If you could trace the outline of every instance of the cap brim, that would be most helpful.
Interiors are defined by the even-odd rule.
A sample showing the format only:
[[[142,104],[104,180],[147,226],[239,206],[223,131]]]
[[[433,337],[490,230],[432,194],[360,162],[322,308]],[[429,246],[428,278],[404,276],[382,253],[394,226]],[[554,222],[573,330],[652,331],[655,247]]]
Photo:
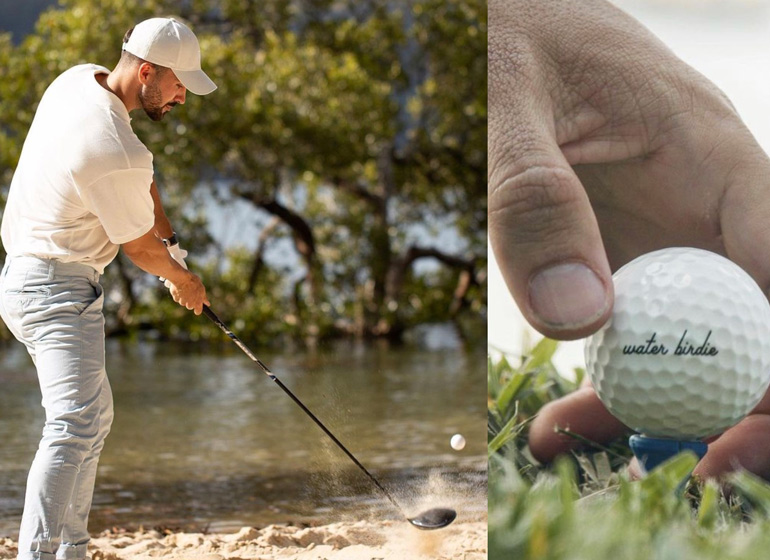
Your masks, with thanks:
[[[184,71],[174,70],[174,73],[179,80],[191,93],[198,95],[206,95],[214,91],[217,87],[215,83],[201,70]]]

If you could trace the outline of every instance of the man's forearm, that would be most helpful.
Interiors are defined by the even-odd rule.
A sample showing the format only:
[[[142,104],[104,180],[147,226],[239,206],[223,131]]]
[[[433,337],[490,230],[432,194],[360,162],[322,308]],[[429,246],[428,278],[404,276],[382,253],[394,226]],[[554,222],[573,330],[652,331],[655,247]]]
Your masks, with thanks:
[[[154,203],[155,223],[154,230],[156,235],[161,239],[167,239],[171,237],[173,233],[172,227],[165,213],[155,180],[153,180],[151,186],[151,195]]]
[[[146,272],[169,280],[174,283],[184,282],[190,274],[174,259],[166,248],[156,236],[155,232],[151,231],[137,239],[122,245],[124,252],[134,264]]]

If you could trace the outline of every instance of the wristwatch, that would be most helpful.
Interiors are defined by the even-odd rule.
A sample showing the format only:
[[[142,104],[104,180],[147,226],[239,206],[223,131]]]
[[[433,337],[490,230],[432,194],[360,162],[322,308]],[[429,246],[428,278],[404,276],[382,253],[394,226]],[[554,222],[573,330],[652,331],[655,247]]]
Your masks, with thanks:
[[[178,240],[177,237],[176,232],[172,232],[172,234],[169,238],[165,238],[161,240],[167,248],[178,244]]]

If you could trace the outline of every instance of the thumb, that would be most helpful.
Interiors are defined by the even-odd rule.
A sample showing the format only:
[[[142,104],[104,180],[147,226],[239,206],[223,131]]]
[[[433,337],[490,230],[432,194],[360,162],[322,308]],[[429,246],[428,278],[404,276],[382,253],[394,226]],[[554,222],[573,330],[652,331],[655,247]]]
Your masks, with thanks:
[[[606,322],[611,310],[613,296],[611,274],[595,218],[585,191],[569,165],[552,156],[551,161],[536,163],[519,160],[500,161],[492,173],[495,179],[490,181],[489,214],[490,240],[496,259],[507,285],[523,314],[531,325],[546,336],[566,340],[588,336]]]
[[[611,274],[596,219],[583,186],[560,150],[555,139],[553,108],[541,75],[525,67],[526,53],[509,53],[505,45],[496,44],[494,37],[502,34],[491,34],[489,62],[489,118],[488,122],[489,184],[488,210],[490,243],[507,286],[528,322],[545,336],[566,340],[588,336],[606,322],[611,311],[613,295]]]

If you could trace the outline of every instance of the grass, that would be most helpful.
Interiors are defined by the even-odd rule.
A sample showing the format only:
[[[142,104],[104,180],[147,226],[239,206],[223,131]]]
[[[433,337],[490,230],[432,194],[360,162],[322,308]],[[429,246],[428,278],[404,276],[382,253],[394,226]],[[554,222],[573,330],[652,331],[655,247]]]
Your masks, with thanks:
[[[585,373],[578,370],[569,379],[558,372],[551,361],[558,343],[545,339],[517,359],[506,357],[488,360],[489,556],[490,560],[615,560],[684,560],[750,560],[770,557],[770,484],[746,472],[731,474],[723,488],[714,481],[691,480],[684,488],[681,484],[698,460],[693,454],[684,453],[659,467],[641,481],[630,481],[623,472],[631,454],[623,440],[599,447],[586,441],[582,451],[564,457],[550,465],[541,465],[528,453],[527,440],[529,423],[544,404],[575,389]]]

